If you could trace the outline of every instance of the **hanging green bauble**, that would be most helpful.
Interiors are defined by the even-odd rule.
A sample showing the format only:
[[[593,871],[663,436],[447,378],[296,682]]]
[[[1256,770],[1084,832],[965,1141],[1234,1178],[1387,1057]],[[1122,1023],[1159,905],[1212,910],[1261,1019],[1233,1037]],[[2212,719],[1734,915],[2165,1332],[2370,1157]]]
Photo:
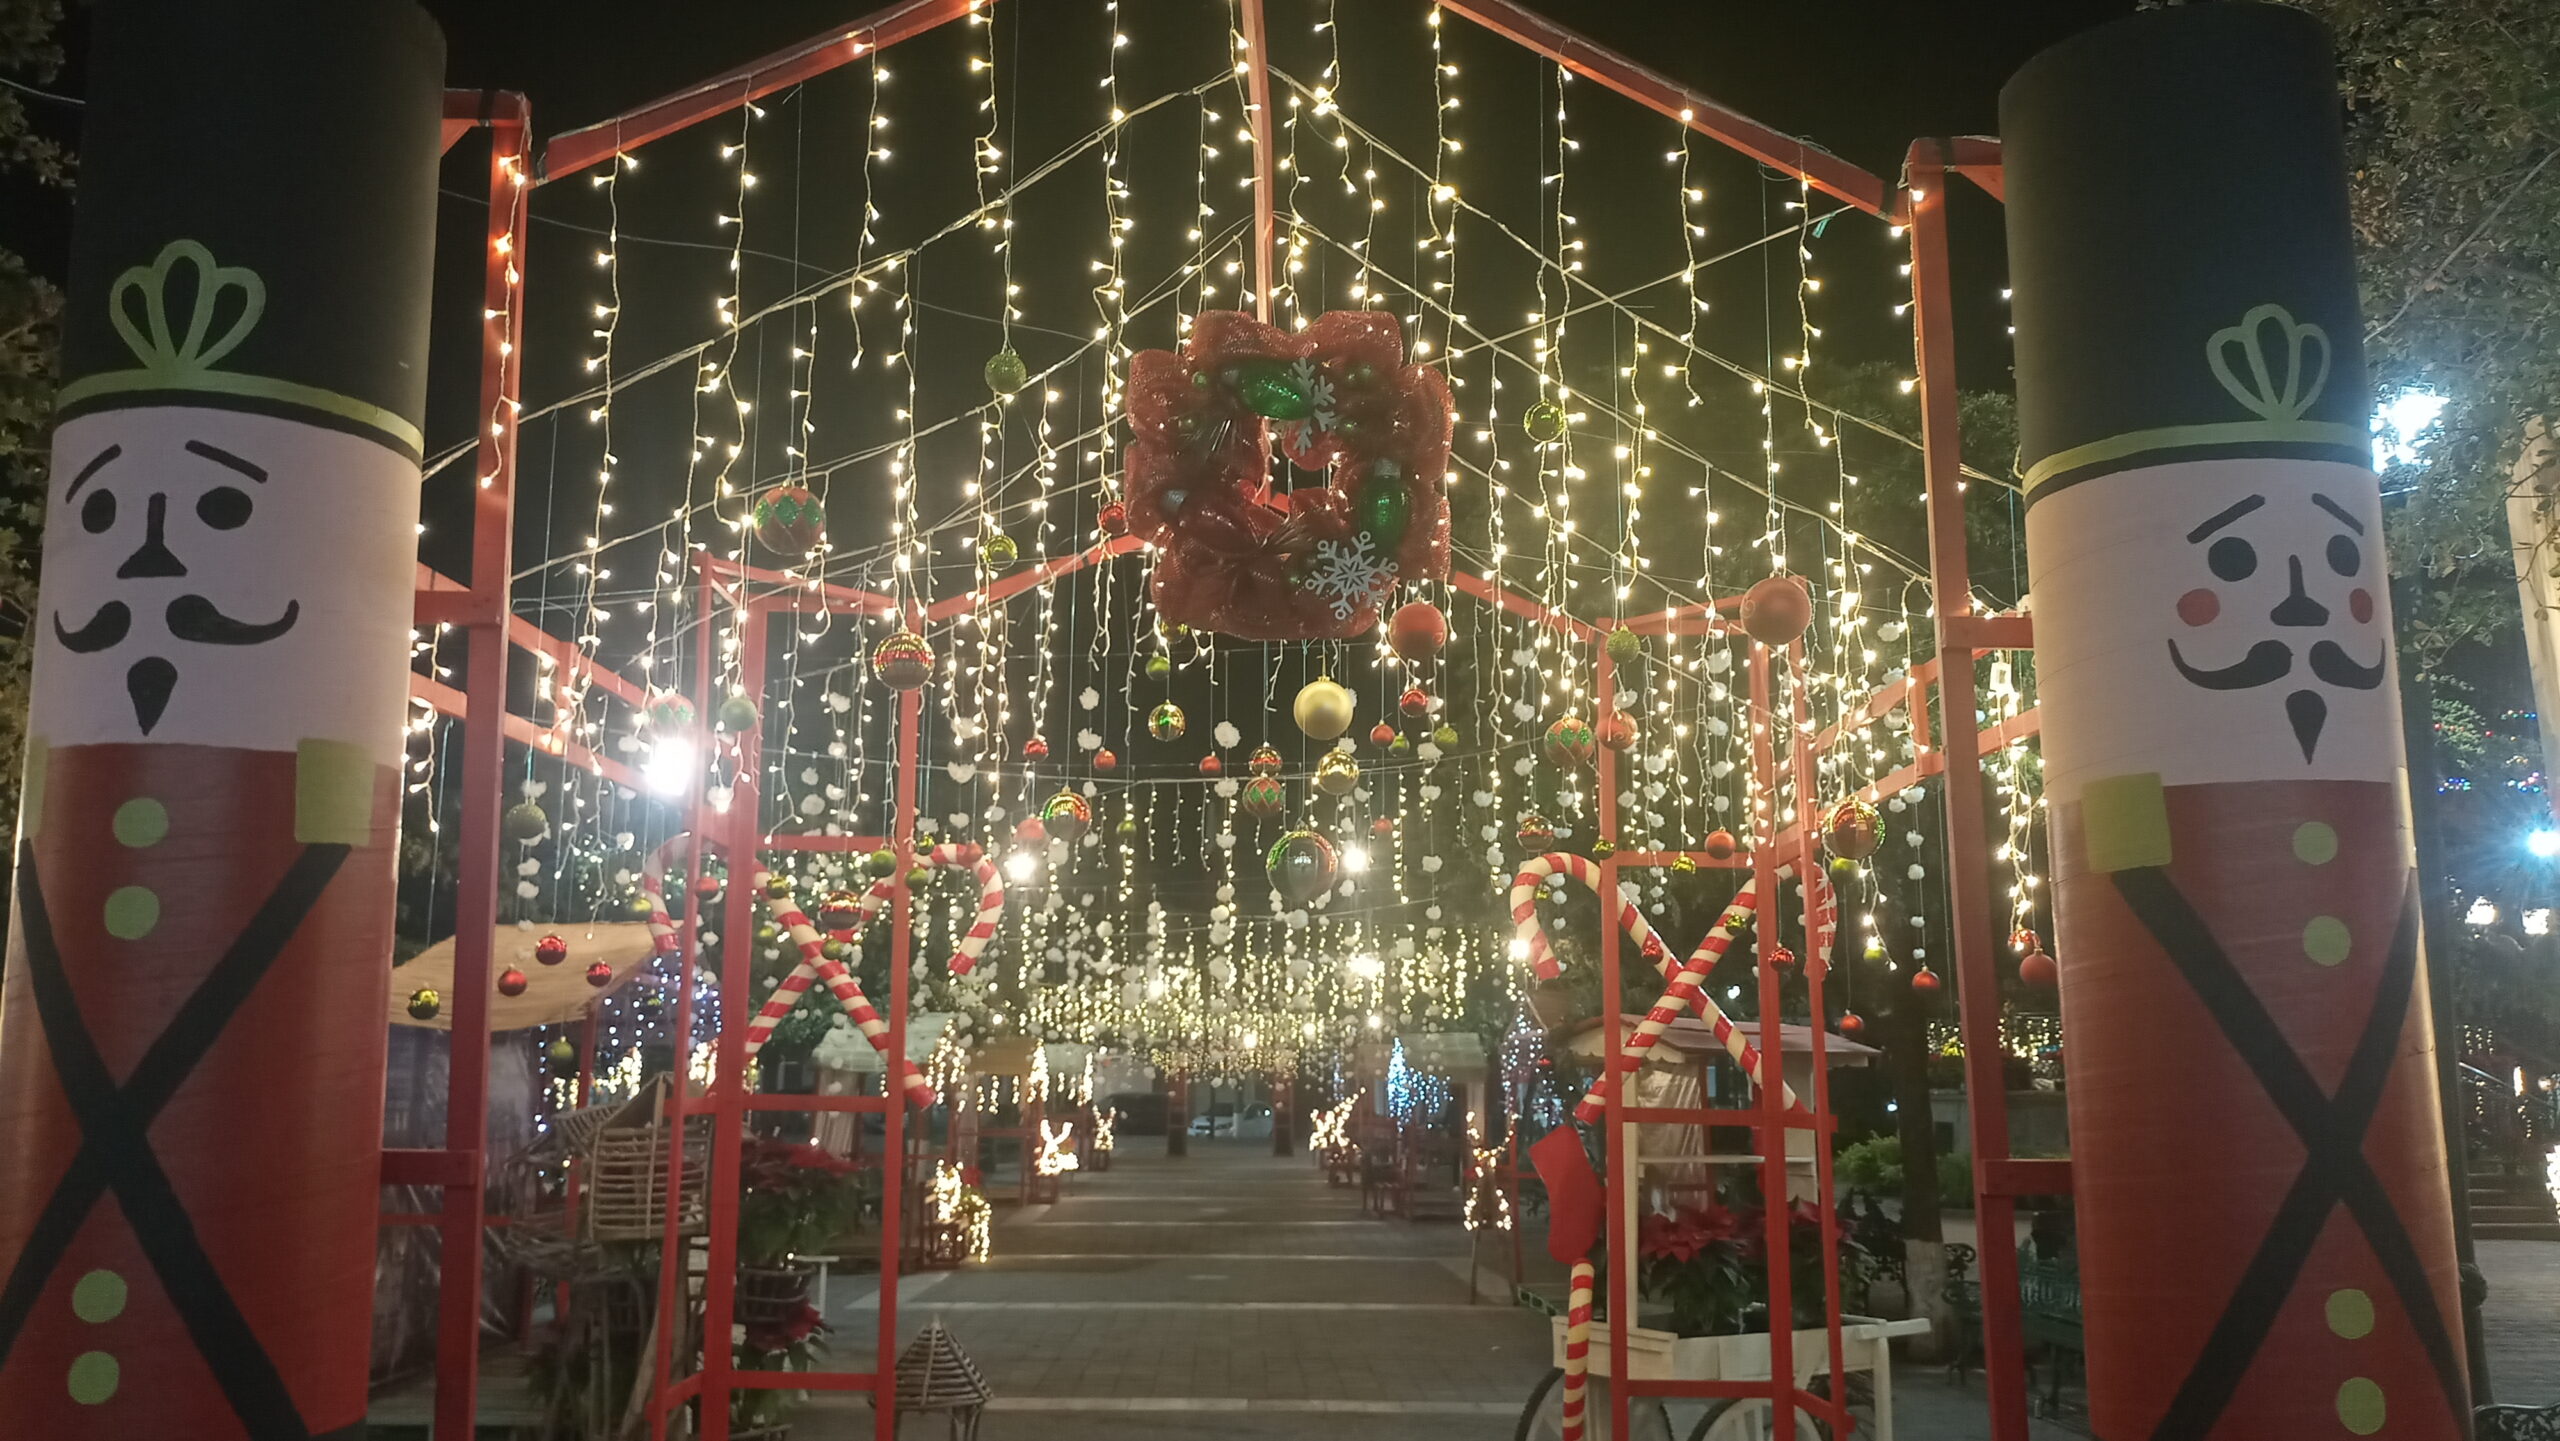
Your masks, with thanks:
[[[896,851],[888,847],[882,847],[870,853],[866,860],[867,867],[871,874],[878,877],[885,877],[894,873],[898,868],[899,863]]]
[[[1135,816],[1124,814],[1115,827],[1115,834],[1122,839],[1134,839],[1140,833],[1140,826]]]
[[[544,809],[531,800],[525,800],[510,808],[504,815],[503,828],[508,838],[520,842],[530,842],[538,840],[548,832],[549,822]]]
[[[1617,848],[1615,843],[1605,838],[1593,841],[1591,852],[1593,859],[1606,859],[1613,855]]]
[[[932,874],[929,866],[918,864],[907,872],[906,880],[910,891],[920,890],[930,883]]]
[[[1274,775],[1258,774],[1248,780],[1242,788],[1240,799],[1242,807],[1247,814],[1257,819],[1271,819],[1281,814],[1287,807],[1288,797],[1285,783]]]
[[[1393,554],[1403,538],[1412,518],[1413,493],[1401,469],[1389,460],[1376,461],[1361,483],[1354,501],[1355,527],[1368,535],[1381,552]]]
[[[1292,904],[1305,904],[1331,887],[1337,873],[1337,861],[1333,845],[1321,835],[1309,830],[1293,830],[1282,834],[1266,855],[1266,871],[1271,884]]]
[[[1444,724],[1433,730],[1431,738],[1436,745],[1445,748],[1456,745],[1460,737],[1454,725]]]
[[[1156,740],[1168,742],[1180,739],[1187,731],[1187,716],[1179,705],[1168,701],[1159,704],[1150,712],[1147,723],[1149,732]]]
[[[934,665],[934,657],[928,643],[918,632],[902,627],[879,642],[872,655],[873,669],[884,683],[901,692],[919,689],[930,680]]]
[[[412,1018],[421,1021],[433,1020],[441,1013],[441,995],[435,988],[422,986],[413,991],[408,998],[406,1008]]]
[[[696,724],[697,716],[691,701],[684,695],[674,692],[661,692],[649,701],[646,712],[649,724],[653,730],[670,733],[680,733],[692,730]]]
[[[1029,372],[1026,362],[1009,343],[985,361],[983,373],[986,384],[995,393],[1009,395],[1021,390],[1029,381]]]
[[[1314,782],[1317,789],[1328,795],[1339,796],[1349,794],[1358,784],[1359,768],[1351,754],[1337,749],[1327,752],[1316,768]]]
[[[1144,669],[1149,678],[1162,678],[1170,675],[1174,665],[1169,656],[1159,653],[1148,657]]]
[[[1091,808],[1085,798],[1069,790],[1062,789],[1044,803],[1039,815],[1047,835],[1071,844],[1082,837],[1089,828],[1092,820]]]
[[[797,485],[777,485],[760,494],[752,507],[750,521],[758,543],[776,554],[794,560],[807,556],[824,538],[824,514],[822,505],[813,493]]]
[[[1611,630],[1606,641],[1606,653],[1615,664],[1624,665],[1631,663],[1643,654],[1643,642],[1639,635],[1622,624]]]
[[[1010,536],[999,533],[987,539],[981,547],[982,557],[990,567],[1003,568],[1012,566],[1018,560],[1018,546]]]
[[[553,1038],[546,1049],[547,1058],[555,1063],[564,1063],[574,1061],[577,1056],[577,1048],[566,1036]]]
[[[1247,409],[1264,418],[1285,421],[1303,420],[1312,414],[1313,406],[1308,390],[1288,360],[1256,359],[1237,362],[1226,369],[1227,383]]]
[[[760,712],[753,698],[743,694],[732,694],[722,701],[715,715],[717,727],[724,732],[735,734],[754,728],[759,722]]]
[[[1412,750],[1412,743],[1409,737],[1400,733],[1393,736],[1387,747],[1390,753],[1399,756],[1409,754]]]
[[[1568,416],[1562,407],[1553,401],[1540,401],[1528,408],[1523,417],[1524,428],[1533,440],[1542,443],[1551,443],[1562,439],[1568,427]]]

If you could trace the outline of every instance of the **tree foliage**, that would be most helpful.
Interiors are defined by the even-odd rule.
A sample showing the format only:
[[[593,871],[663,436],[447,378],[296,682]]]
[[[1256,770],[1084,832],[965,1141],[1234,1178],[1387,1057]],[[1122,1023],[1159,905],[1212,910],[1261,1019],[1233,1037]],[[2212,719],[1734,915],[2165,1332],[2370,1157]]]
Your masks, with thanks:
[[[60,294],[16,255],[0,250],[0,805],[14,815],[23,750],[45,473],[55,386]],[[0,0],[0,72],[40,85],[54,79],[63,57],[52,37],[62,15],[57,0]],[[69,183],[69,156],[30,125],[23,93],[0,85],[0,170],[17,171],[51,186]]]

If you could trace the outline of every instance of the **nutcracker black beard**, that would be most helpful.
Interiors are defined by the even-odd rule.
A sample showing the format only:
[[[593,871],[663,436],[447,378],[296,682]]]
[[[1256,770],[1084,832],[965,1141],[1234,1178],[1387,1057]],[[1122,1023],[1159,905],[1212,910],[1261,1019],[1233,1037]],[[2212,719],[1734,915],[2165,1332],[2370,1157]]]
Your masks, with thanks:
[[[168,601],[164,619],[169,637],[184,643],[223,646],[251,646],[272,642],[290,632],[300,617],[299,600],[289,600],[278,619],[262,623],[239,620],[224,613],[210,598],[190,591]],[[168,492],[154,490],[146,502],[142,538],[114,573],[124,580],[168,580],[188,577],[188,567],[166,543]],[[126,688],[140,732],[149,735],[165,713],[180,676],[177,666],[166,657],[154,655],[134,660],[126,670]],[[67,629],[58,610],[50,622],[58,641],[73,654],[97,654],[122,645],[132,630],[132,611],[124,601],[105,602],[88,621]],[[247,523],[255,508],[249,492],[227,482],[206,488],[195,500],[195,513],[203,526],[216,531],[236,530]],[[78,506],[79,525],[91,535],[103,535],[115,528],[119,513],[118,494],[102,479]],[[265,485],[269,472],[250,461],[204,441],[188,440],[183,449],[256,484]],[[111,444],[81,468],[63,495],[66,505],[123,454],[123,446]]]
[[[2192,665],[2173,637],[2167,643],[2172,664],[2187,683],[2212,691],[2250,690],[2282,681],[2293,673],[2297,650],[2285,640],[2272,637],[2255,641],[2238,661],[2218,667]],[[2268,505],[2264,494],[2252,494],[2204,520],[2185,535],[2190,545],[2205,545],[2206,566],[2225,586],[2246,582],[2259,570],[2259,545],[2240,533],[2222,533]],[[2273,537],[2287,553],[2284,593],[2266,614],[2272,626],[2296,631],[2331,625],[2334,612],[2306,588],[2304,558],[2294,537]],[[2358,663],[2337,641],[2324,638],[2310,643],[2302,656],[2313,679],[2330,687],[2371,692],[2383,682],[2386,656],[2378,654],[2371,664]],[[2307,500],[2335,524],[2321,548],[2325,568],[2350,583],[2363,567],[2365,526],[2331,498],[2314,492]],[[2285,713],[2306,765],[2312,761],[2330,709],[2326,696],[2305,686],[2284,695]],[[2372,593],[2359,588],[2349,599],[2350,620],[2359,625],[2372,622]],[[2180,602],[2182,611],[2199,595],[2218,611],[2217,593],[2199,589]],[[2297,536],[2323,529],[2314,517],[2301,517],[2311,523],[2298,529]]]

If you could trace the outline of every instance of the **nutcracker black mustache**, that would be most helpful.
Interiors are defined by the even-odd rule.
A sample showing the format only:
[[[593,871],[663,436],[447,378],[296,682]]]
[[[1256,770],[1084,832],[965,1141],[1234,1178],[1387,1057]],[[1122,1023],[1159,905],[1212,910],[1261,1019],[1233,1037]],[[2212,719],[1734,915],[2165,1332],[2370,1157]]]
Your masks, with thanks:
[[[2292,673],[2293,649],[2284,642],[2266,638],[2253,644],[2241,660],[2229,666],[2208,669],[2189,664],[2173,638],[2168,643],[2171,661],[2183,679],[2201,688],[2218,691],[2244,690],[2271,684]],[[2305,658],[2314,679],[2342,689],[2368,691],[2378,688],[2384,676],[2387,657],[2380,656],[2370,665],[2358,663],[2336,642],[2322,639],[2309,647]],[[2307,763],[2312,760],[2329,711],[2324,697],[2308,688],[2288,692],[2284,702],[2288,723]]]
[[[177,640],[204,645],[245,646],[264,644],[286,635],[299,622],[299,600],[290,600],[278,619],[263,623],[241,620],[227,615],[208,597],[190,593],[171,600],[164,615],[169,633]],[[134,662],[126,672],[126,686],[140,731],[148,736],[162,717],[179,678],[176,666],[165,657],[151,656]],[[67,651],[85,655],[112,649],[129,637],[132,621],[131,609],[122,601],[108,601],[89,620],[76,628],[66,628],[59,612],[52,618],[53,633]]]

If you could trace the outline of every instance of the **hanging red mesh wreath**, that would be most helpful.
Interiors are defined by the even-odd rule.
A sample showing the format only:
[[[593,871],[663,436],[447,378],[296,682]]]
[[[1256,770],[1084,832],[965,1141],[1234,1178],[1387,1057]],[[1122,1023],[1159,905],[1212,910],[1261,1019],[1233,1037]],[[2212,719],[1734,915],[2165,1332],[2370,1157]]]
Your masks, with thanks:
[[[1445,489],[1453,415],[1446,382],[1431,368],[1404,365],[1400,326],[1394,316],[1372,311],[1329,312],[1294,335],[1238,312],[1201,312],[1181,353],[1144,350],[1131,359],[1126,498],[1130,532],[1158,548],[1151,584],[1155,606],[1166,620],[1249,640],[1348,638],[1372,627],[1398,582],[1447,579],[1449,509]],[[1269,426],[1277,422],[1283,450],[1295,464],[1328,472],[1325,485],[1270,494]]]

